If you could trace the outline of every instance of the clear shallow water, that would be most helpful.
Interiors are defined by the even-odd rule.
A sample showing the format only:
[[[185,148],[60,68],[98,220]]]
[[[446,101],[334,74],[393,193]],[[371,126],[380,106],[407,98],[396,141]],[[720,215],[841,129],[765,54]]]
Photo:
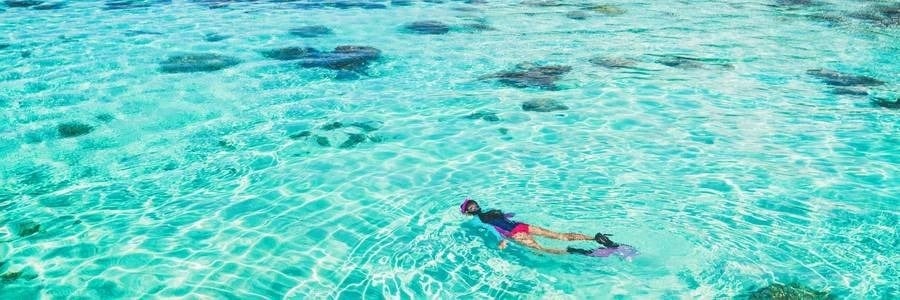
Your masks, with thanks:
[[[872,99],[896,97],[900,64],[897,28],[847,16],[864,9],[868,2],[832,1],[807,6],[776,6],[774,2],[700,3],[610,2],[625,10],[620,16],[590,12],[583,21],[565,17],[579,6],[442,3],[385,4],[387,9],[296,8],[297,3],[234,3],[215,9],[192,2],[157,3],[145,8],[107,10],[104,2],[78,1],[52,11],[4,6],[0,55],[0,241],[1,294],[12,299],[52,298],[229,297],[243,298],[473,297],[552,298],[715,298],[740,296],[773,282],[796,282],[846,298],[897,298],[897,291],[900,112],[874,105]],[[479,231],[464,226],[455,207],[466,194],[488,206],[513,211],[529,223],[564,231],[607,232],[643,251],[634,262],[535,255],[516,246],[499,253]],[[383,55],[356,80],[334,80],[338,72],[265,58],[260,51],[289,46],[309,46],[323,51],[345,44],[377,47]],[[525,63],[572,66],[552,90],[509,87],[481,77]],[[169,74],[160,71],[160,61],[181,53],[215,53],[237,58],[242,63],[219,71]],[[840,95],[806,70],[822,68],[875,77],[885,84],[866,88],[870,96]],[[416,35],[402,31],[404,23],[436,19],[452,26],[447,35]],[[522,111],[523,101],[555,98],[570,108],[556,113]],[[334,34],[306,39],[288,33],[303,25],[326,25]],[[76,121],[94,128],[82,136],[61,139],[58,125]],[[633,59],[635,68],[611,69],[590,63],[596,57]],[[668,54],[705,59],[679,68],[657,63]],[[362,125],[324,130],[332,122],[368,124],[378,129],[367,133]],[[339,147],[354,134],[366,134],[367,140],[347,149]],[[478,112],[494,113],[498,121],[465,117]],[[228,37],[215,43],[204,40],[209,33]],[[485,24],[494,30],[474,31],[467,24]],[[291,138],[306,130],[310,137]]]

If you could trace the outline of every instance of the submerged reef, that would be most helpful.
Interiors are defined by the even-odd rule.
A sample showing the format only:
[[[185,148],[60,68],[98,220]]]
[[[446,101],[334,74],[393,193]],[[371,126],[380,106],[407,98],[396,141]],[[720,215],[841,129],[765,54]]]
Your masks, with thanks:
[[[594,65],[613,69],[620,68],[633,68],[637,66],[638,61],[629,58],[613,57],[595,57],[590,59],[587,61]]]
[[[35,222],[31,221],[25,221],[17,224],[15,232],[20,237],[27,237],[35,234],[39,232],[41,228],[41,225]]]
[[[261,54],[266,57],[279,60],[290,60],[297,61],[301,67],[308,68],[324,68],[336,70],[360,70],[366,67],[370,63],[380,57],[381,51],[377,48],[366,46],[343,45],[336,47],[331,51],[325,52],[309,47],[288,47],[261,51]]]
[[[884,82],[868,76],[845,73],[826,69],[810,69],[806,73],[820,80],[827,85],[832,87],[831,93],[838,95],[861,96],[869,95],[868,87],[883,85]]]
[[[310,38],[328,35],[332,35],[334,33],[333,30],[328,27],[320,25],[311,25],[309,26],[304,26],[290,29],[289,34],[300,37],[306,38]]]
[[[832,86],[866,86],[883,85],[884,82],[871,77],[860,75],[849,74],[826,69],[812,69],[807,71],[808,74],[821,80],[826,84]]]
[[[159,71],[166,73],[210,72],[228,68],[241,63],[239,59],[233,57],[212,53],[195,53],[191,54],[184,54],[171,56],[160,64]]]
[[[869,23],[876,26],[887,27],[894,27],[900,25],[900,2],[893,2],[895,3],[883,4],[873,4],[859,11],[848,14],[849,17]]]
[[[429,20],[423,21],[417,21],[407,24],[403,27],[406,32],[418,34],[429,35],[436,35],[445,34],[450,31],[450,26],[446,24],[439,21]]]
[[[500,121],[500,118],[495,114],[497,113],[486,111],[479,111],[465,116],[466,119],[470,119],[474,120],[481,119],[485,121],[492,122],[496,122]]]
[[[891,109],[900,109],[900,97],[895,98],[897,99],[892,100],[884,99],[875,98],[872,103],[880,107]]]
[[[15,7],[30,7],[39,5],[43,3],[45,1],[25,0],[7,0],[3,2],[7,5],[7,6],[12,8]]]
[[[375,1],[344,0],[340,1],[313,1],[295,4],[294,7],[301,9],[318,9],[327,8],[350,9],[354,8],[369,9],[385,9],[388,7],[381,3]]]
[[[707,69],[711,68],[728,69],[734,69],[733,65],[730,64],[719,59],[705,59],[682,56],[674,55],[661,55],[655,62],[666,66],[676,68],[688,70],[689,69]]]
[[[57,125],[57,130],[60,138],[68,138],[80,136],[85,135],[93,131],[94,127],[80,122],[74,121],[70,121]]]
[[[332,147],[331,139],[344,140],[337,147],[343,149],[347,149],[352,148],[366,141],[379,142],[384,140],[381,136],[369,134],[381,128],[382,123],[377,121],[362,121],[345,123],[340,121],[332,121],[322,125],[316,130],[303,130],[289,135],[288,137],[293,140],[305,140],[310,138],[318,145],[322,147]]]
[[[557,89],[556,83],[561,77],[572,69],[570,66],[559,65],[541,66],[535,66],[528,64],[516,66],[515,70],[500,72],[483,77],[480,79],[496,79],[501,83],[510,86],[520,88],[526,88],[533,87],[551,90]]]
[[[216,33],[206,33],[208,34],[204,35],[204,40],[208,42],[216,42],[224,40],[230,38],[230,36]]]
[[[170,4],[172,0],[109,0],[105,2],[104,9],[109,10],[126,9],[141,8],[150,7],[154,5],[161,4]]]
[[[759,289],[750,293],[748,299],[751,300],[820,300],[833,299],[828,292],[817,291],[797,283],[793,283],[786,285],[775,283]]]
[[[570,108],[561,102],[557,100],[551,99],[535,99],[533,100],[529,100],[522,103],[522,109],[525,111],[544,112],[548,112],[564,110],[568,110]]]

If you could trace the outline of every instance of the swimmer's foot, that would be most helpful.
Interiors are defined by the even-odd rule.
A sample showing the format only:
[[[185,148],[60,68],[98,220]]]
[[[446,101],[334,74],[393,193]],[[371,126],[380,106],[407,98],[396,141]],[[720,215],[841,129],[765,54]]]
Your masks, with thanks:
[[[589,255],[593,252],[589,250],[588,250],[570,247],[567,247],[566,252],[572,254],[576,254]]]
[[[610,240],[605,234],[601,233],[597,233],[594,238],[595,241],[604,246],[608,248],[614,248],[619,246],[620,245]]]

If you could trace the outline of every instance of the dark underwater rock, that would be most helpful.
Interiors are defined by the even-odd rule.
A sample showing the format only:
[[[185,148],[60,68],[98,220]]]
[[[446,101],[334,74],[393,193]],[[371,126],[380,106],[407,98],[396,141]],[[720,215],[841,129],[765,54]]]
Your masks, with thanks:
[[[230,36],[229,35],[225,35],[214,33],[208,33],[204,36],[204,40],[208,42],[215,42],[224,40],[230,38]]]
[[[885,5],[877,6],[876,9],[882,16],[883,18],[878,21],[878,24],[884,26],[896,26],[900,25],[900,2],[896,2],[889,5]]]
[[[128,30],[124,32],[124,35],[129,37],[133,36],[148,35],[162,35],[162,33],[161,32],[142,30]]]
[[[817,291],[796,283],[785,285],[774,283],[770,285],[759,289],[751,293],[750,294],[748,299],[753,300],[807,300],[832,299],[828,292]]]
[[[116,119],[115,118],[112,114],[106,113],[102,113],[95,116],[95,118],[100,121],[107,123],[112,121]]]
[[[674,55],[665,55],[657,59],[656,63],[675,68],[684,69],[705,69],[709,67],[716,67],[726,69],[733,69],[733,66],[720,60],[708,59],[703,59]]]
[[[496,30],[495,28],[487,24],[483,23],[471,23],[467,24],[464,24],[458,29],[462,32],[472,33],[476,32],[487,31],[491,31]]]
[[[494,112],[480,111],[479,111],[466,116],[465,118],[468,119],[480,119],[491,122],[495,122],[500,121],[500,118]]]
[[[15,272],[9,272],[5,273],[2,275],[0,275],[0,282],[5,283],[9,283],[15,281],[21,277],[22,273],[23,272],[17,271]]]
[[[613,5],[595,5],[584,8],[586,10],[598,13],[609,16],[616,16],[624,14],[628,11],[620,7]]]
[[[330,147],[331,145],[327,137],[321,136],[316,136],[316,141],[318,145],[325,147]]]
[[[347,140],[342,143],[339,147],[345,149],[354,147],[358,144],[363,142],[366,140],[366,136],[362,134],[350,133],[352,134],[348,134],[348,136]]]
[[[451,8],[452,10],[462,12],[480,12],[481,10],[475,7],[470,7],[464,6],[462,7],[455,7]]]
[[[595,57],[588,60],[591,64],[608,68],[632,68],[637,65],[637,61],[632,59],[622,58],[612,57],[614,58],[606,57]]]
[[[878,4],[872,5],[860,11],[855,12],[848,15],[849,17],[865,21],[878,26],[891,27],[900,25],[900,2],[888,4]]]
[[[9,7],[30,7],[39,5],[43,3],[45,1],[24,0],[7,0],[3,2]]]
[[[669,57],[665,57],[657,60],[656,62],[663,65],[675,68],[686,69],[700,69],[704,67],[704,64],[694,59],[682,57],[674,56]]]
[[[104,9],[109,10],[126,9],[139,8],[143,8],[152,6],[156,4],[170,4],[172,0],[106,0]]]
[[[873,100],[873,104],[874,104],[881,107],[891,109],[900,109],[900,97],[898,97],[898,98],[894,100],[882,99],[877,99]]]
[[[222,139],[224,140],[218,140],[216,144],[223,149],[232,151],[237,149],[237,147],[233,142],[226,140]]]
[[[450,27],[442,22],[430,20],[423,21],[418,21],[410,23],[404,26],[404,28],[406,31],[418,34],[427,34],[434,35],[445,34],[450,31]]]
[[[375,131],[379,129],[381,125],[380,122],[375,121],[359,122],[355,122],[348,125],[342,122],[336,121],[334,122],[328,123],[319,128],[324,131],[331,131],[337,129],[344,128],[348,126],[355,127],[367,132]]]
[[[587,19],[590,15],[586,12],[581,10],[577,10],[573,11],[567,12],[565,16],[570,19],[579,20],[583,20]]]
[[[520,88],[535,87],[545,89],[556,89],[555,82],[564,74],[571,71],[571,66],[556,65],[546,66],[519,67],[515,70],[497,73],[484,78],[494,78],[506,85]]]
[[[312,135],[311,131],[305,130],[298,133],[290,135],[289,138],[297,140],[296,139],[306,138]]]
[[[68,138],[80,136],[85,135],[93,131],[94,127],[87,124],[82,123],[75,121],[67,122],[57,125],[57,132],[61,138]]]
[[[257,2],[257,0],[190,0],[190,2],[196,3],[207,7],[211,9],[223,8],[228,7],[229,4],[239,2]],[[287,1],[271,1],[274,2],[289,2]]]
[[[363,46],[337,46],[332,52],[322,52],[313,48],[305,47],[290,47],[263,51],[262,54],[267,57],[280,60],[298,60],[301,67],[310,68],[314,68],[318,67],[339,70],[356,70],[361,69],[380,56],[380,50],[373,47]]]
[[[300,66],[307,68],[324,68],[338,70],[358,70],[364,68],[371,62],[379,58],[381,51],[373,47],[346,45],[337,47],[331,52],[319,52],[311,53],[303,58],[299,59]]]
[[[16,234],[20,237],[25,237],[30,236],[40,231],[41,227],[40,224],[36,223],[32,221],[28,221],[17,224]]]
[[[776,0],[775,3],[778,6],[796,6],[809,5],[813,4],[813,0]]]
[[[522,108],[524,111],[545,112],[549,112],[563,110],[567,110],[570,108],[557,100],[549,99],[534,99],[522,103]]]
[[[812,69],[807,71],[807,74],[818,78],[828,85],[835,86],[869,86],[882,85],[885,83],[872,77],[849,74],[826,69]]]
[[[325,26],[317,25],[310,26],[306,26],[294,28],[289,30],[289,34],[300,37],[309,38],[333,34],[333,30]]]
[[[839,95],[864,96],[868,95],[868,91],[862,88],[852,87],[837,87],[839,88],[835,88],[830,91],[834,94]]]
[[[319,51],[313,48],[309,47],[287,47],[275,49],[262,51],[261,52],[262,55],[268,58],[280,60],[295,60],[308,57],[314,53],[318,53]]]
[[[368,9],[386,9],[387,7],[386,5],[379,3],[363,1],[339,1],[332,4],[332,7],[343,9],[357,8]]]
[[[300,3],[294,5],[295,8],[302,9],[315,9],[330,8],[349,9],[353,8],[372,9],[386,9],[387,6],[383,4],[371,1],[362,1],[345,0],[341,1],[319,1]]]
[[[826,13],[814,13],[806,16],[806,18],[814,22],[820,23],[825,26],[829,27],[833,27],[837,26],[846,22],[846,18],[842,16]]]
[[[565,4],[558,0],[526,0],[521,2],[521,4],[528,6],[539,7],[553,7],[565,5]]]
[[[342,122],[331,122],[333,123],[329,123],[321,127],[321,129],[325,131],[329,131],[341,128],[345,127],[344,126]]]
[[[208,72],[226,69],[242,62],[238,59],[233,57],[210,53],[195,53],[193,54],[184,54],[171,56],[166,60],[160,63],[160,71],[166,73]]]

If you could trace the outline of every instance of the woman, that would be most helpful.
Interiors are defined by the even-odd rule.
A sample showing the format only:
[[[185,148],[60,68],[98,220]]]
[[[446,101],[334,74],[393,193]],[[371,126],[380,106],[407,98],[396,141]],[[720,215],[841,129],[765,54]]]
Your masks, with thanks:
[[[565,250],[546,248],[540,245],[533,239],[533,235],[568,241],[594,240],[601,244],[607,248],[616,248],[620,245],[612,241],[605,234],[597,233],[593,238],[583,234],[575,233],[558,233],[536,226],[511,220],[510,219],[514,214],[509,213],[505,214],[499,210],[491,210],[483,212],[477,202],[467,197],[460,206],[460,212],[466,215],[478,217],[481,222],[492,226],[503,238],[498,245],[501,250],[506,248],[507,244],[506,238],[510,238],[519,243],[528,247],[544,252],[556,254],[563,254],[567,253],[589,255],[594,251],[569,247]]]

